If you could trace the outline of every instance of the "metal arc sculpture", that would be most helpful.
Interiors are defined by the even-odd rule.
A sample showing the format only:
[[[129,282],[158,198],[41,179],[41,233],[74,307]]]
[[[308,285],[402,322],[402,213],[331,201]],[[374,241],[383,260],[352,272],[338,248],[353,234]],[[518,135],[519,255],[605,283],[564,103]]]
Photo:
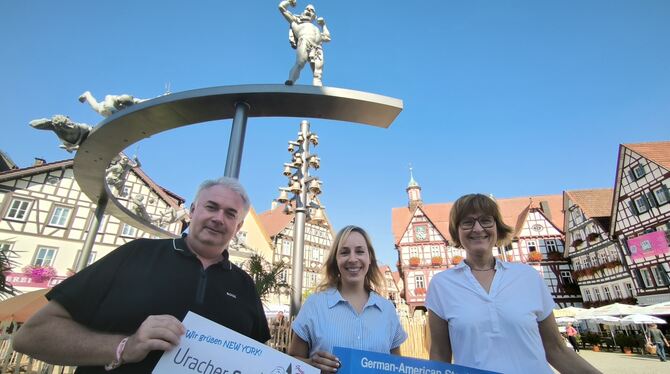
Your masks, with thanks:
[[[271,85],[240,85],[206,88],[170,94],[145,101],[115,113],[105,119],[94,128],[79,148],[74,159],[74,177],[84,193],[95,203],[104,204],[109,200],[113,204],[107,204],[105,213],[110,214],[124,222],[132,224],[151,234],[170,238],[173,234],[154,225],[126,208],[114,197],[105,181],[105,171],[115,156],[136,142],[156,134],[176,128],[214,120],[234,119],[226,164],[225,175],[238,177],[247,117],[288,117],[328,119],[370,125],[385,128],[389,127],[403,108],[402,100],[366,92],[330,87]]]

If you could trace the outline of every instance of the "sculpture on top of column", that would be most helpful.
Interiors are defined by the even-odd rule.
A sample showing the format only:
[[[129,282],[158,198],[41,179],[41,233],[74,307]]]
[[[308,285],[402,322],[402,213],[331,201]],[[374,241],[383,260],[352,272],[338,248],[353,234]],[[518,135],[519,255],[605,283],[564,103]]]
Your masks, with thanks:
[[[293,14],[286,8],[289,6],[296,7],[296,0],[284,0],[279,3],[279,11],[290,24],[289,39],[292,48],[296,49],[296,62],[290,71],[288,80],[284,83],[287,85],[292,85],[298,80],[300,73],[304,66],[308,61],[313,72],[313,86],[322,86],[322,77],[324,61],[322,44],[331,40],[329,31],[322,17],[317,18],[314,6],[310,4],[306,6],[302,14]],[[315,19],[320,28],[313,23]]]
[[[60,147],[71,153],[79,148],[79,145],[82,144],[92,129],[92,127],[86,124],[73,122],[68,116],[58,114],[60,115],[54,115],[51,119],[45,118],[37,119],[30,122],[29,125],[35,129],[44,130],[50,130],[54,132],[63,143]]]
[[[91,107],[95,111],[104,117],[107,117],[121,110],[133,105],[147,100],[145,99],[139,99],[127,94],[117,95],[106,95],[102,102],[98,102],[94,96],[92,95],[90,91],[86,91],[77,99],[82,103],[87,102]]]

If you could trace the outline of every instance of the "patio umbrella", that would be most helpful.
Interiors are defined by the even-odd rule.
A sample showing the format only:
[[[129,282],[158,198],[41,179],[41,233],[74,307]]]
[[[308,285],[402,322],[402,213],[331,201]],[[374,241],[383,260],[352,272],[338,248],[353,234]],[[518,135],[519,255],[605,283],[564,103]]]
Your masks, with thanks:
[[[643,307],[643,312],[641,313],[648,315],[670,315],[670,301],[666,302],[664,302]]]
[[[587,310],[586,309],[572,306],[561,309],[557,309],[553,310],[553,313],[556,318],[565,317],[574,317],[579,313],[580,313]]]
[[[643,307],[635,305],[623,304],[618,303],[615,303],[607,305],[594,309],[591,313],[591,315],[596,316],[617,316],[621,317],[625,315],[636,314],[643,312]]]
[[[576,321],[576,319],[572,317],[557,317],[556,320],[557,324],[563,324],[572,323]]]
[[[622,318],[621,321],[622,323],[645,324],[664,324],[667,322],[662,319],[650,315],[642,314],[633,314]]]
[[[11,320],[22,323],[32,316],[35,312],[43,307],[49,301],[43,296],[51,289],[49,288],[29,292],[10,298],[0,302],[0,321]]]

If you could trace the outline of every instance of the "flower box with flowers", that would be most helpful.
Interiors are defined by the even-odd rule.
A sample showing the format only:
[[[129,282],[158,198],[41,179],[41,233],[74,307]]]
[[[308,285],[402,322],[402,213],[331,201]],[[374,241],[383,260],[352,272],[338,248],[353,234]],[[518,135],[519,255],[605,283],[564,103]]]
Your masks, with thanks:
[[[41,283],[54,277],[58,274],[53,267],[49,266],[40,266],[28,265],[23,268],[22,271],[34,281],[32,282]]]
[[[452,265],[458,265],[463,259],[463,257],[458,255],[452,257],[451,262]]]
[[[435,256],[431,258],[431,264],[434,266],[438,266],[442,265],[443,260],[442,257],[438,256]]]
[[[422,287],[420,287],[415,289],[415,294],[418,295],[425,295],[426,293],[426,289]]]
[[[572,242],[572,246],[576,248],[577,247],[581,245],[584,241],[583,239],[576,239]]]
[[[411,257],[409,260],[409,265],[413,267],[415,267],[419,266],[420,262],[420,259],[417,257]]]
[[[606,268],[610,269],[614,269],[615,268],[622,265],[620,260],[613,260],[604,264]]]
[[[528,257],[528,262],[540,262],[542,259],[542,255],[540,252],[536,251],[531,251],[533,252],[529,252]]]
[[[597,233],[590,233],[589,235],[588,233],[587,240],[588,242],[592,242],[599,238],[600,235]]]

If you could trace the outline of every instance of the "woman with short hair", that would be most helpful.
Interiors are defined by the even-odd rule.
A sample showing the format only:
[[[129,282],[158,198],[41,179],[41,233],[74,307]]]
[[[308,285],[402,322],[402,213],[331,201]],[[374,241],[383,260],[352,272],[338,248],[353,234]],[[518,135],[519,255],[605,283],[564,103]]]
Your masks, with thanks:
[[[513,229],[504,223],[496,202],[490,197],[480,194],[470,194],[459,198],[453,205],[450,212],[449,231],[454,245],[465,248],[466,258],[458,265],[434,276],[430,283],[426,301],[429,312],[429,327],[431,336],[430,359],[456,364],[481,369],[510,374],[519,373],[552,374],[548,362],[562,373],[600,373],[564,344],[553,315],[554,301],[542,278],[534,268],[525,264],[505,262],[496,259],[493,254],[493,246],[504,246]]]

